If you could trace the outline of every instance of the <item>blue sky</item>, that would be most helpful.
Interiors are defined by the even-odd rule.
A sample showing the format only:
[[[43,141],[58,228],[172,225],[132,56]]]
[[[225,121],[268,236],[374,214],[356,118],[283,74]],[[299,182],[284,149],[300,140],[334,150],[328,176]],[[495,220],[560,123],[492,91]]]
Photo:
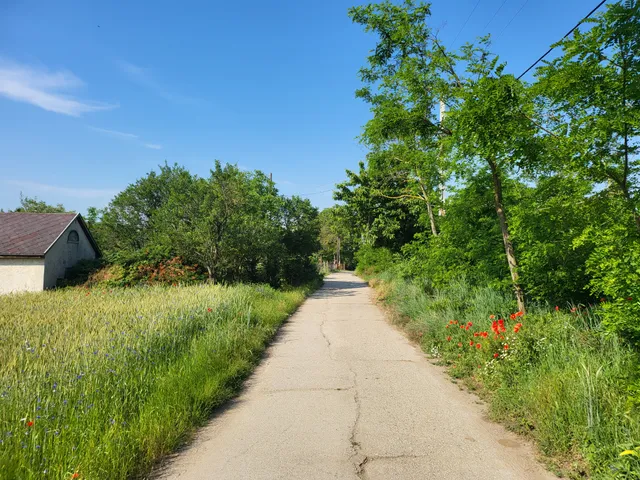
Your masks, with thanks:
[[[164,161],[181,164],[204,177],[216,159],[273,174],[281,193],[306,195],[318,208],[332,205],[331,186],[344,178],[345,168],[355,168],[365,153],[355,138],[369,116],[368,107],[353,96],[359,82],[356,75],[375,39],[350,22],[346,10],[355,2],[344,0],[286,0],[230,2],[123,1],[95,2],[80,1],[2,0],[0,10],[0,209],[18,207],[20,193],[83,212],[90,206],[104,207],[113,195]],[[509,63],[508,70],[519,74],[597,3],[581,0],[434,0],[432,24],[440,29],[443,43],[456,46],[488,32],[494,35],[494,51]]]

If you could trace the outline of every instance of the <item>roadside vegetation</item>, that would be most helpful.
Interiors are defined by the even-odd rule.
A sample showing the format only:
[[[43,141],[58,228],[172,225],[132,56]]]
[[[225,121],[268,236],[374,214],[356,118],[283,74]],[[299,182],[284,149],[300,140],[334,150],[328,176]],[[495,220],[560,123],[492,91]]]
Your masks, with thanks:
[[[634,0],[612,2],[557,44],[551,56],[533,68],[528,76],[513,72],[491,50],[490,36],[452,50],[442,43],[430,21],[430,4],[410,0],[357,6],[349,11],[352,20],[376,39],[360,75],[362,86],[356,94],[370,105],[372,117],[363,128],[361,140],[369,152],[356,171],[350,171],[333,196],[342,203],[322,213],[323,231],[339,235],[346,255],[375,286],[410,334],[470,387],[478,390],[488,401],[493,417],[534,439],[557,471],[574,478],[640,478],[640,212],[638,181],[640,170],[640,3]]]
[[[57,291],[0,296],[0,469],[2,478],[29,479],[101,479],[130,478],[148,471],[157,460],[184,442],[195,427],[205,422],[213,410],[237,391],[281,323],[303,300],[312,287],[277,291],[266,285],[222,286],[202,284],[181,287],[162,286],[107,289],[70,288]]]
[[[207,177],[200,177],[177,165],[164,165],[129,186],[101,210],[90,208],[86,220],[104,256],[75,264],[57,290],[38,293],[11,294],[0,297],[0,477],[10,479],[113,479],[136,478],[149,472],[157,461],[186,441],[195,428],[205,422],[215,408],[236,393],[280,325],[322,281],[314,255],[319,247],[319,213],[308,200],[280,195],[271,180],[261,172],[247,172],[217,161]],[[22,197],[18,212],[64,213],[63,205],[52,206],[34,198]]]

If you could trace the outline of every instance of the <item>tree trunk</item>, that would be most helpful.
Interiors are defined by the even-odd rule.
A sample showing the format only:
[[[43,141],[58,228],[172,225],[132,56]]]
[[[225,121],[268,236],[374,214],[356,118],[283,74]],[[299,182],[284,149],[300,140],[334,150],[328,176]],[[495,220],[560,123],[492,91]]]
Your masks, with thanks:
[[[503,204],[502,193],[502,184],[497,165],[493,160],[488,161],[491,170],[494,188],[494,200],[496,211],[500,224],[505,250],[518,307],[520,311],[525,312],[524,296],[523,291],[519,283],[518,268],[514,250],[510,237],[507,219]]]
[[[436,226],[435,219],[432,206],[429,200],[425,199],[427,206],[428,214],[432,233],[434,236],[438,236],[438,232]]]
[[[433,212],[433,209],[424,185],[420,181],[419,185],[422,192],[422,197],[426,203],[429,217],[432,234],[435,236],[438,236],[438,233]]]

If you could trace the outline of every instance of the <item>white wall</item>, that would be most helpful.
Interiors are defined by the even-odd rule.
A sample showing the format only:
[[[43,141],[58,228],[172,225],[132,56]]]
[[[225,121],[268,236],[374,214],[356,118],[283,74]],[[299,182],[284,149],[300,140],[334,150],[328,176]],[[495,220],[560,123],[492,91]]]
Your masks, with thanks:
[[[39,291],[43,290],[44,284],[45,258],[0,258],[0,294],[24,291]]]
[[[44,288],[52,288],[56,286],[58,278],[64,278],[66,269],[71,267],[80,260],[85,259],[92,259],[96,258],[96,254],[88,238],[77,220],[74,220],[67,228],[45,255]],[[69,231],[75,230],[79,236],[79,242],[75,244],[67,242]]]

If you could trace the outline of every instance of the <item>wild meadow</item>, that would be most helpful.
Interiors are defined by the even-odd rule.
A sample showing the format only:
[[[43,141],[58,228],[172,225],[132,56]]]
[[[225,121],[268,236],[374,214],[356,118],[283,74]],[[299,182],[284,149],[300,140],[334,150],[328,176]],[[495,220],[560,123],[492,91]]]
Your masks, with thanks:
[[[71,289],[0,297],[0,477],[8,479],[106,479],[129,478],[148,471],[161,455],[168,453],[186,439],[195,426],[202,423],[218,405],[234,393],[257,360],[279,325],[302,301],[307,293],[304,288],[278,291],[266,286],[241,285],[233,286],[196,285],[179,287],[159,286],[125,289]]]
[[[396,319],[425,351],[448,367],[449,373],[487,400],[491,417],[534,440],[553,471],[571,478],[604,478],[629,479],[640,478],[640,402],[637,389],[639,354],[615,335],[608,334],[601,328],[599,308],[569,305],[557,306],[532,306],[526,314],[513,310],[514,301],[508,296],[488,287],[473,288],[465,281],[455,281],[440,289],[427,289],[419,282],[405,280],[389,271],[372,279],[381,297],[396,313]]]

